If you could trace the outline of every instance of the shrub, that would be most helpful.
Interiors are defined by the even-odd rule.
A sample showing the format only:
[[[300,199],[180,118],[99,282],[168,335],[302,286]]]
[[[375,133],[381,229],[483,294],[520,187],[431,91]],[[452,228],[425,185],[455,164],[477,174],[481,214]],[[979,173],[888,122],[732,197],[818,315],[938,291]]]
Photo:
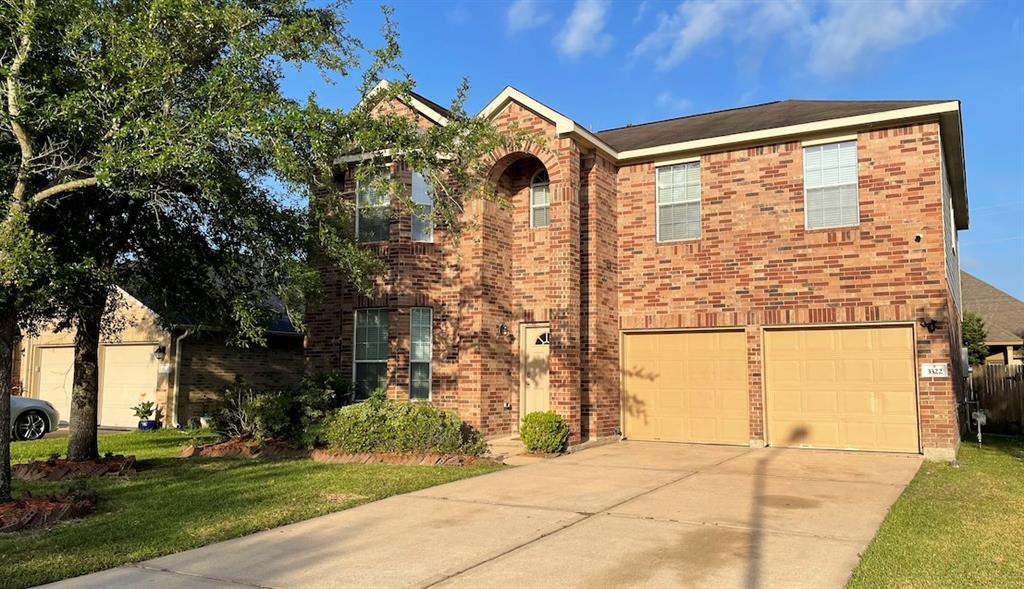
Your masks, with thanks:
[[[336,374],[306,376],[297,388],[282,390],[265,390],[247,386],[240,382],[225,390],[210,411],[212,429],[224,436],[250,438],[260,441],[272,439],[282,441],[296,447],[311,447],[323,443],[324,422],[333,411],[352,401],[353,393],[348,379]]]
[[[569,428],[563,419],[554,412],[548,411],[546,412],[533,412],[528,414],[523,418],[520,430],[520,437],[528,451],[534,452],[553,453],[562,451],[565,447],[569,437]]]
[[[324,434],[330,448],[346,452],[379,452],[465,454],[478,456],[486,452],[487,446],[475,433],[470,431],[453,412],[443,410],[429,403],[404,401],[398,402],[388,400],[382,390],[377,390],[364,402],[348,406],[339,410],[327,421]]]

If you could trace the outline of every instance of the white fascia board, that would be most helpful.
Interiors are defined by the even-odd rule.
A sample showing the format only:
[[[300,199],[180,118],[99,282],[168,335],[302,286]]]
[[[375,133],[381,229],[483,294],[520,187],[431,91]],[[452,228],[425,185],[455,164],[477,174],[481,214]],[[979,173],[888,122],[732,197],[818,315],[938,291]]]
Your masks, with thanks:
[[[518,90],[510,86],[507,86],[481,110],[478,116],[490,118],[499,112],[507,103],[514,101],[519,103],[555,125],[557,135],[575,135],[613,160],[618,160],[618,153],[588,130],[567,117]]]
[[[647,148],[622,151],[618,153],[619,161],[628,160],[649,159],[673,153],[694,152],[743,143],[754,143],[770,140],[806,135],[811,135],[838,129],[862,127],[880,123],[938,115],[959,110],[958,100],[936,104],[913,107],[807,123],[707,138]]]
[[[416,112],[437,124],[443,126],[447,125],[448,121],[446,117],[432,107],[422,102],[412,95],[403,97]],[[377,92],[387,88],[392,84],[386,80],[382,80],[371,90],[367,94],[358,104],[361,105],[366,98],[370,97]]]

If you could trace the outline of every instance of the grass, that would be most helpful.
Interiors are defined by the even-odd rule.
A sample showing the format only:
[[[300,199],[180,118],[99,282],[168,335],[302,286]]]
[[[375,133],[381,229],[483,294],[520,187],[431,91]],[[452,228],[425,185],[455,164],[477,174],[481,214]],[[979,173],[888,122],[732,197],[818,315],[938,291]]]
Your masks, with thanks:
[[[1024,438],[1004,438],[987,436],[981,449],[967,440],[961,445],[959,469],[945,464],[926,463],[894,505],[850,580],[847,589],[877,588],[882,587],[925,589],[971,587],[1019,587],[1024,577],[1024,553],[1021,548],[1021,535],[1024,528]]]
[[[142,461],[137,476],[91,479],[88,484],[100,497],[96,513],[84,519],[61,524],[51,529],[17,534],[0,534],[0,588],[21,588],[75,576],[177,552],[353,507],[364,503],[496,470],[500,466],[445,467],[378,465],[328,465],[305,460],[276,461],[245,459],[181,459],[175,457],[190,438],[176,431],[102,435],[99,452],[134,454]],[[34,442],[17,442],[11,446],[16,463],[66,451],[66,439],[47,439]],[[15,495],[28,491],[37,496],[59,492],[68,484],[15,482]]]

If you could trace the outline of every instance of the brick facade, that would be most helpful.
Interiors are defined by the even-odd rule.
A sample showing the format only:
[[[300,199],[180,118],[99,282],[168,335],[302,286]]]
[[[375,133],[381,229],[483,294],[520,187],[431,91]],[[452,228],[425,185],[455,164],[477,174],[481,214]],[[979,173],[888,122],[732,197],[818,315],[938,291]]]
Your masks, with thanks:
[[[543,321],[550,325],[550,397],[552,409],[568,420],[573,443],[620,433],[619,335],[626,329],[739,328],[747,333],[751,445],[764,445],[763,330],[786,326],[897,323],[914,327],[918,363],[946,362],[954,369],[949,379],[918,379],[921,442],[926,455],[953,457],[958,439],[959,319],[946,278],[938,122],[919,122],[858,133],[860,225],[831,231],[804,229],[803,152],[799,140],[701,153],[701,238],[690,242],[656,242],[655,162],[618,163],[573,138],[556,132],[554,123],[514,101],[492,117],[499,127],[515,124],[543,136],[545,147],[498,155],[493,173],[508,207],[473,200],[466,211],[473,224],[456,247],[440,229],[431,245],[410,242],[408,214],[400,212],[392,223],[389,243],[372,245],[389,267],[374,299],[359,298],[335,273],[325,269],[326,297],[308,316],[307,367],[352,370],[353,310],[373,306],[390,308],[389,397],[408,398],[408,308],[429,305],[435,312],[433,403],[456,410],[466,422],[490,437],[514,433],[520,416],[519,327]],[[529,227],[529,180],[542,165],[551,177],[550,227]],[[931,334],[918,324],[924,317],[937,319],[941,328]],[[341,198],[354,200],[354,185],[348,179],[340,188]],[[408,171],[395,170],[408,184]],[[512,337],[498,334],[503,323]]]

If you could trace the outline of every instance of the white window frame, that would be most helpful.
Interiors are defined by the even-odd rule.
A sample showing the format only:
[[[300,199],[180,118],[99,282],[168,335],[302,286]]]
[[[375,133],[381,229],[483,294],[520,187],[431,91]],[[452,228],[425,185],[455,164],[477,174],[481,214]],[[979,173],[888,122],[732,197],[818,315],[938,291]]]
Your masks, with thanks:
[[[700,180],[700,160],[697,158],[690,160],[673,162],[669,164],[658,165],[654,168],[656,195],[655,193],[656,223],[656,243],[669,243],[691,241],[697,241],[701,239],[703,231],[702,198],[702,190]],[[664,203],[659,202],[658,172],[663,168],[668,167],[673,168],[686,166],[695,166],[698,170],[697,193],[697,198],[693,200]],[[693,203],[697,202],[698,218],[698,233],[696,237],[690,237],[675,239],[662,239],[660,220],[662,207]]]
[[[387,371],[387,366],[391,355],[390,330],[390,309],[382,307],[357,308],[353,312],[353,328],[352,339],[353,343],[352,354],[353,365],[352,366],[352,378],[353,388],[360,386],[359,385],[357,369],[359,363],[367,363],[376,364],[383,363],[385,366],[385,375]],[[388,317],[388,324],[386,333],[387,337],[387,354],[383,360],[358,360],[358,347],[359,343],[358,336],[358,318],[360,313],[370,311],[384,312]],[[358,390],[353,390],[354,394],[358,396]],[[374,391],[367,391],[368,395]]]
[[[539,170],[531,177],[529,191],[529,218],[530,227],[539,229],[550,227],[551,223],[550,213],[551,203],[551,189],[550,176],[546,169]],[[534,199],[534,189],[542,185],[547,187],[547,192],[548,198],[547,203],[540,205],[535,204]],[[543,225],[535,225],[535,211],[542,208],[547,209],[548,215],[547,224]],[[547,183],[540,183],[536,182],[537,177],[542,173],[549,176]]]
[[[434,223],[431,217],[434,205],[429,183],[424,175],[416,171],[412,172],[410,189],[412,202],[419,206],[413,208],[410,218],[410,237],[413,242],[424,243],[434,243]],[[425,238],[417,239],[414,229],[414,225],[418,217],[425,228]],[[417,185],[417,176],[421,181],[425,192],[423,202],[417,199],[416,189]],[[426,215],[422,214],[426,208]]]
[[[808,193],[809,189],[838,188],[851,185],[847,183],[825,184],[808,188],[807,181],[807,150],[832,145],[852,143],[856,160],[858,144],[856,139],[842,139],[837,141],[819,142],[812,144],[806,144],[802,145],[803,167],[804,225],[805,231],[824,230],[851,227],[856,227],[860,225],[859,171],[859,158],[857,162],[857,171],[853,185],[856,198],[856,222],[848,224],[826,225],[811,227],[808,222]]]
[[[432,401],[432,379],[433,375],[432,371],[433,357],[433,309],[430,307],[411,307],[410,314],[409,377],[409,396],[410,400],[421,401]],[[417,311],[427,311],[429,318],[429,335],[428,358],[426,361],[422,360],[414,360],[412,355],[414,320],[414,316]],[[427,398],[421,399],[412,397],[413,367],[414,364],[426,364],[428,368],[428,379]]]
[[[383,194],[383,202],[375,205],[362,205],[360,202],[361,182],[357,177],[356,181],[355,210],[356,208],[355,220],[355,237],[357,243],[382,243],[390,240],[390,223],[388,223],[389,230],[388,231],[389,235],[383,239],[371,240],[365,241],[361,239],[360,230],[360,219],[363,209],[390,209],[390,193]],[[381,175],[386,179],[390,179],[390,174],[386,172]]]

